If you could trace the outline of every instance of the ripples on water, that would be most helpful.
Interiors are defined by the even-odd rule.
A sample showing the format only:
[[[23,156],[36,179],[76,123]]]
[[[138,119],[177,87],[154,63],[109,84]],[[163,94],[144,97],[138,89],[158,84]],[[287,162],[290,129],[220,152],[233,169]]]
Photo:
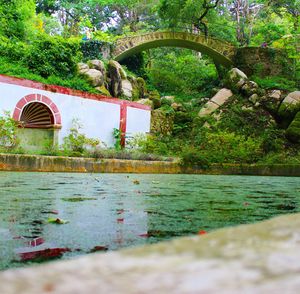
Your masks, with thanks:
[[[2,173],[0,175],[0,269],[25,265],[21,261],[24,253],[51,248],[68,249],[59,254],[66,258],[98,250],[114,250],[125,247],[156,242],[183,235],[196,234],[200,230],[210,231],[222,227],[255,222],[280,214],[299,212],[300,190],[300,178],[270,177],[223,176],[193,175],[136,175],[114,174],[63,174],[41,173]],[[69,220],[69,223],[62,225],[51,224],[47,222],[48,217]],[[135,179],[139,181],[139,185],[134,184]]]

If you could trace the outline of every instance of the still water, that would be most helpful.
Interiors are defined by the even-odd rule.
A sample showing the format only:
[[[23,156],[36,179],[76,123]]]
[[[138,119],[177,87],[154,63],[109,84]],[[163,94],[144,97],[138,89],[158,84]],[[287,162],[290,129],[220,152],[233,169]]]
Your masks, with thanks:
[[[34,252],[49,249],[53,250],[46,257],[60,257],[65,259],[99,250],[112,250],[170,239],[179,236],[196,234],[200,231],[208,232],[218,228],[260,221],[276,215],[300,211],[300,178],[286,177],[213,176],[207,175],[153,175],[99,174],[37,173],[13,173],[0,172],[0,269],[31,265]],[[68,221],[64,224],[49,223],[49,218]]]

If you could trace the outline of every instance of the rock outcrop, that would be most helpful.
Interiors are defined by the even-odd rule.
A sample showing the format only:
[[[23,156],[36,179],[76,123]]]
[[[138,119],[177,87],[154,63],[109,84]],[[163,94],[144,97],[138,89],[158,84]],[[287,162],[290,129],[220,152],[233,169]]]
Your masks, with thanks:
[[[98,92],[104,95],[117,97],[134,101],[140,99],[145,98],[147,92],[146,87],[145,81],[140,77],[136,78],[132,76],[128,76],[126,72],[120,64],[114,60],[110,60],[108,64],[106,69],[104,62],[100,60],[94,59],[96,60],[90,60],[86,63],[78,63],[78,73],[82,75]]]

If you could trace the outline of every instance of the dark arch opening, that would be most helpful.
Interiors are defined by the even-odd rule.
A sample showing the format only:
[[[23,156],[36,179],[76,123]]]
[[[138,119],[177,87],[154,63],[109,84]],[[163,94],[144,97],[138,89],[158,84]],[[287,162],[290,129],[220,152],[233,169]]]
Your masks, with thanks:
[[[54,122],[54,117],[51,111],[45,104],[37,102],[34,102],[27,105],[23,108],[20,120],[23,126],[27,128],[49,128],[53,126]]]

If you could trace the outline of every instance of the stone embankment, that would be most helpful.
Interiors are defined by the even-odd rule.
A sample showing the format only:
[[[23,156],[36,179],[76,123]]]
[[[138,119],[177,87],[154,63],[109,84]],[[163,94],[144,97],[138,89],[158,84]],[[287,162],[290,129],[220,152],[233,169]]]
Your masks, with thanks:
[[[253,225],[246,225],[218,230],[204,235],[183,238],[154,245],[103,254],[94,254],[69,261],[57,262],[27,269],[11,270],[0,273],[0,293],[11,294],[32,294],[55,293],[63,294],[88,293],[199,293],[299,293],[300,283],[299,277],[300,267],[300,214],[294,214],[280,217]]]
[[[78,158],[47,156],[24,155],[0,154],[0,171],[40,172],[63,172],[94,173],[124,173],[159,174],[201,174],[224,175],[249,175],[272,176],[300,176],[300,165],[296,165],[278,164],[274,165],[258,164],[213,164],[208,168],[203,169],[200,167],[186,167],[181,165],[179,160],[169,161],[154,161],[132,160],[108,159]]]

